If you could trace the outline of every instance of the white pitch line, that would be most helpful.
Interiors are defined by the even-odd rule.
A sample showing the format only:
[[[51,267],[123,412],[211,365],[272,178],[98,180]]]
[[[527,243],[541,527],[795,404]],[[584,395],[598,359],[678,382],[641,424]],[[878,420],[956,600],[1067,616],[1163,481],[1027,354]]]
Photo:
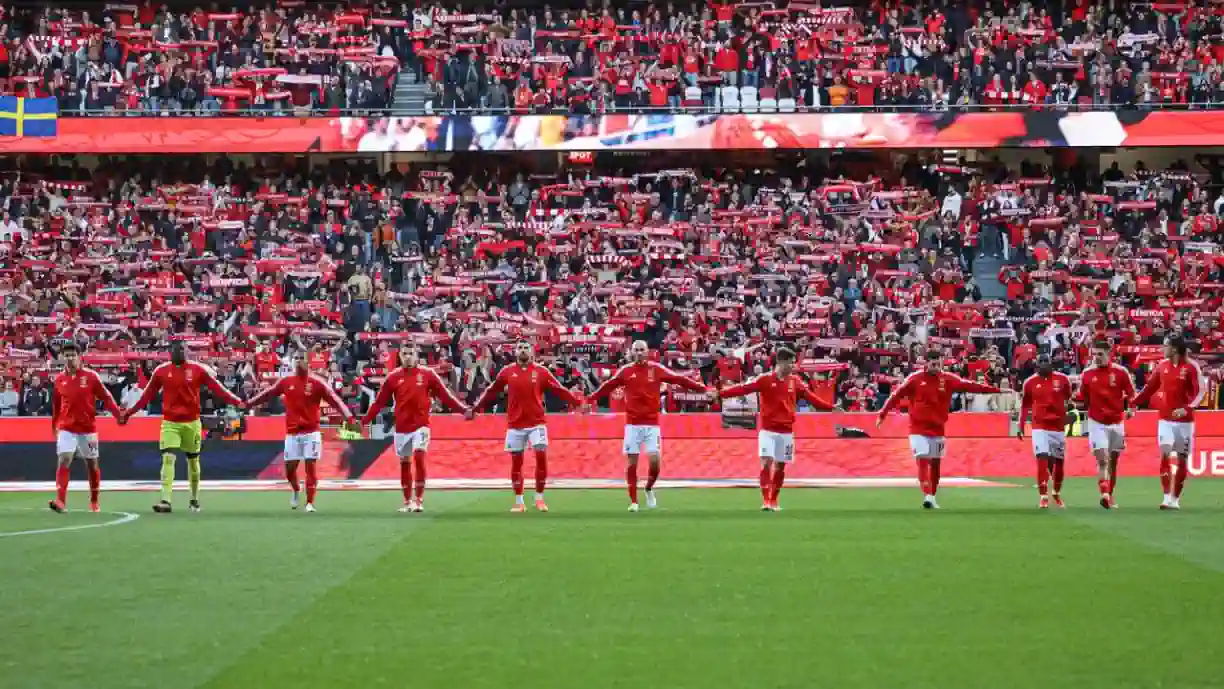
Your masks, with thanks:
[[[136,513],[124,512],[108,512],[105,514],[118,515],[118,519],[100,523],[83,524],[60,527],[10,532],[0,532],[0,538],[27,535],[33,535],[75,531],[121,525],[135,521],[140,515]],[[9,508],[1,511],[36,511],[41,508]],[[72,512],[85,512],[85,510],[68,510]]]

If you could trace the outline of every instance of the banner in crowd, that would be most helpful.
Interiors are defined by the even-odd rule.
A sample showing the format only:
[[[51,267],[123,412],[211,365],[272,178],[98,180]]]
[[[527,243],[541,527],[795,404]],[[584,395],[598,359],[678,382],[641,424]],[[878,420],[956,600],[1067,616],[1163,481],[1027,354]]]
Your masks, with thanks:
[[[548,150],[552,151],[860,148],[1137,147],[1169,146],[1207,147],[1224,145],[1224,111],[1118,111],[1072,112],[1049,109],[1006,112],[797,113],[748,115],[744,114],[470,115],[403,117],[79,117],[59,119],[57,137],[44,139],[0,137],[0,154],[30,153],[53,154],[391,152]]]
[[[872,414],[802,414],[796,426],[796,459],[787,476],[818,479],[912,477],[913,464],[904,417],[893,417],[877,432]],[[660,418],[668,478],[724,479],[756,476],[758,466],[755,430],[724,429],[719,414],[676,414]],[[1027,477],[1034,467],[1030,440],[1009,437],[1011,422],[1006,414],[955,414],[950,421],[944,475],[980,478]],[[623,476],[622,436],[624,420],[619,414],[555,415],[549,418],[549,474],[556,478],[613,479]],[[429,457],[431,479],[501,479],[508,473],[501,416],[474,423],[453,415],[434,416]],[[250,417],[244,440],[208,440],[202,452],[206,478],[234,480],[279,477],[284,424],[280,417]],[[101,454],[108,478],[119,480],[156,480],[161,463],[156,441],[160,419],[140,416],[121,428],[108,418],[100,421]],[[0,418],[0,481],[53,481],[55,462],[48,419]],[[323,446],[322,477],[341,479],[398,479],[398,459],[389,439],[345,441],[330,433]],[[1190,467],[1195,476],[1224,476],[1224,412],[1201,412],[1196,418],[1197,440]],[[1145,411],[1127,423],[1128,447],[1121,466],[1123,475],[1152,476],[1157,475],[1156,414]],[[1068,439],[1068,475],[1093,476],[1096,468],[1085,437]],[[862,430],[870,437],[842,438],[838,431],[848,427]]]

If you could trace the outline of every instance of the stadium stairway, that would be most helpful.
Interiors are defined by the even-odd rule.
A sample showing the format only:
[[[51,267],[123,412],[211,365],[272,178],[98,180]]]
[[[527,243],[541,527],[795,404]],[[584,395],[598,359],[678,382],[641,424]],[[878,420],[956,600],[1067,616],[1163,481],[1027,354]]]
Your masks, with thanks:
[[[393,108],[399,111],[414,113],[420,113],[424,109],[425,99],[425,87],[416,81],[415,73],[410,70],[404,70],[400,74],[396,84],[393,96]]]
[[[974,261],[973,272],[975,281],[981,290],[983,299],[1006,299],[1006,288],[998,279],[998,273],[1005,263],[1001,258],[985,257],[980,256]]]

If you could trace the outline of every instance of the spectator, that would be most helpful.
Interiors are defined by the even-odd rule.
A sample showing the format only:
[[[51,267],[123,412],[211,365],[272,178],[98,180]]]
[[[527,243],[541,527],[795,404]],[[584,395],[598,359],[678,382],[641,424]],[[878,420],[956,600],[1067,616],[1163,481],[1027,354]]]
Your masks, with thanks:
[[[19,408],[19,396],[14,387],[14,383],[10,380],[5,380],[3,389],[0,393],[0,416],[17,416]]]

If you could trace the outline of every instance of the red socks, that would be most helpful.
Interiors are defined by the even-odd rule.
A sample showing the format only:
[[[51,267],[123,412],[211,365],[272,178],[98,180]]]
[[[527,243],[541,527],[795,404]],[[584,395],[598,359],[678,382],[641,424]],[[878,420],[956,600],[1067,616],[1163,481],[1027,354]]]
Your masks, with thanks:
[[[785,465],[780,463],[775,463],[772,480],[772,485],[771,502],[776,503],[785,479]]]
[[[1098,485],[1099,491],[1102,496],[1111,495],[1111,483],[1109,479],[1098,479]]]
[[[659,463],[651,463],[649,469],[648,478],[645,486],[647,491],[651,491],[659,477],[661,466]]]
[[[61,503],[65,503],[67,495],[70,474],[68,466],[58,466],[56,473],[56,499]]]
[[[298,469],[299,463],[295,461],[293,462],[286,462],[284,466],[285,470],[285,475],[288,482],[294,493],[300,492],[301,488],[298,476]]]
[[[401,458],[400,465],[400,482],[404,501],[409,502],[412,498],[412,490],[413,486],[412,479],[412,463],[406,458]]]
[[[1060,461],[1053,464],[1053,492],[1057,495],[1061,494],[1061,490],[1064,480],[1064,462]]]
[[[1038,460],[1037,465],[1037,483],[1040,496],[1048,496],[1049,469],[1049,464],[1043,460]]]
[[[515,495],[519,496],[523,495],[524,484],[523,471],[524,454],[521,452],[511,453],[511,479],[512,485]]]
[[[759,481],[763,502],[768,503],[770,502],[772,487],[772,483],[770,471],[769,467],[764,467],[760,470]]]
[[[930,466],[929,473],[931,489],[930,495],[935,496],[937,493],[941,477],[941,461],[937,459],[930,461]]]
[[[1174,476],[1173,491],[1174,498],[1180,499],[1184,488],[1184,485],[1188,476],[1188,458],[1178,462]]]
[[[314,461],[305,462],[306,486],[306,502],[311,505],[314,502],[318,484],[316,465]]]
[[[931,482],[931,461],[926,458],[917,458],[918,468],[918,478],[921,489],[924,495],[929,495],[933,494],[933,490]]]
[[[1172,487],[1172,463],[1170,459],[1166,454],[1161,457],[1159,468],[1160,478],[1163,494],[1170,494]]]
[[[415,467],[415,496],[418,501],[422,501],[426,480],[426,468],[425,464],[426,454],[426,450],[415,450],[413,454],[413,460]]]
[[[638,469],[637,464],[632,464],[627,467],[626,474],[626,481],[630,502],[636,504],[638,501]]]
[[[547,460],[547,456],[546,451],[537,449],[535,452],[536,465],[535,474],[535,493],[544,493],[548,473]]]
[[[99,499],[100,486],[101,476],[100,467],[96,462],[91,466],[87,465],[87,469],[91,503],[97,503]]]

